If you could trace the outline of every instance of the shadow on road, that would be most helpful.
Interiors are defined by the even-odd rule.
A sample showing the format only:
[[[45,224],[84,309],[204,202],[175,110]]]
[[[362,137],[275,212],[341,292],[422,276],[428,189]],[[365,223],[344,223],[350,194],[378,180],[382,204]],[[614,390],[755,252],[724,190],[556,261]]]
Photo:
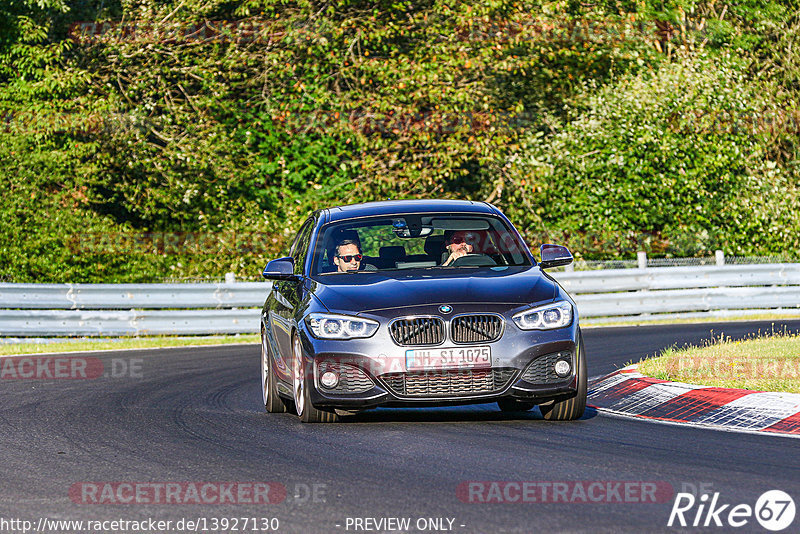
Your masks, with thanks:
[[[544,420],[538,407],[529,411],[509,412],[500,412],[495,403],[490,404],[448,407],[404,408],[379,408],[341,417],[340,424],[355,423],[398,422],[423,423],[462,423],[526,421],[538,421],[544,423],[551,423]],[[597,410],[588,406],[580,420],[592,419],[598,415]],[[568,422],[559,422],[556,424],[571,424]]]

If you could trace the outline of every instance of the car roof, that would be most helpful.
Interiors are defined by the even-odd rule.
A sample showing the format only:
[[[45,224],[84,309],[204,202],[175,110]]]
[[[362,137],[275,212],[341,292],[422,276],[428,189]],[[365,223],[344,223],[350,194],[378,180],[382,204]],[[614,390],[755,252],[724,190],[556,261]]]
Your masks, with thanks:
[[[329,222],[347,219],[385,215],[400,215],[412,213],[468,213],[495,214],[496,210],[489,203],[458,200],[387,200],[327,208],[322,212],[327,212]]]

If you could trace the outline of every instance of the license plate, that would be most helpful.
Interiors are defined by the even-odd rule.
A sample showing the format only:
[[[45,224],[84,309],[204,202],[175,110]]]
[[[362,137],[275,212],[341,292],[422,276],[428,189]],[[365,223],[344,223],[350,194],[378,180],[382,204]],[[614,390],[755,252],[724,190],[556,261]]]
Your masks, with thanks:
[[[415,349],[406,351],[406,370],[456,369],[491,368],[491,346],[475,346],[473,347],[448,347],[428,349]]]

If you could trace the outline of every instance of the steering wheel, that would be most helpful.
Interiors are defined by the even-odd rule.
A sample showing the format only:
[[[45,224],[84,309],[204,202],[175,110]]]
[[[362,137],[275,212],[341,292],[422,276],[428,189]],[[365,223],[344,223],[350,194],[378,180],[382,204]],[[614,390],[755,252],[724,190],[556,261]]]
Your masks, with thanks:
[[[484,254],[478,253],[470,253],[456,259],[449,265],[454,267],[475,266],[496,266],[497,264],[492,258]]]

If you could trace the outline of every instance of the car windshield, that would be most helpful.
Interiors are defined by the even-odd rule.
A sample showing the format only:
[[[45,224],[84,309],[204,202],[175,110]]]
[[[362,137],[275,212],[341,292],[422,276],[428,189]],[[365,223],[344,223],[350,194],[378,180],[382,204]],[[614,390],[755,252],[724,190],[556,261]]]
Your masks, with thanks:
[[[516,233],[500,219],[492,216],[432,214],[408,214],[400,216],[338,221],[321,228],[315,247],[311,275],[350,272],[367,272],[409,269],[442,269],[532,265]]]

